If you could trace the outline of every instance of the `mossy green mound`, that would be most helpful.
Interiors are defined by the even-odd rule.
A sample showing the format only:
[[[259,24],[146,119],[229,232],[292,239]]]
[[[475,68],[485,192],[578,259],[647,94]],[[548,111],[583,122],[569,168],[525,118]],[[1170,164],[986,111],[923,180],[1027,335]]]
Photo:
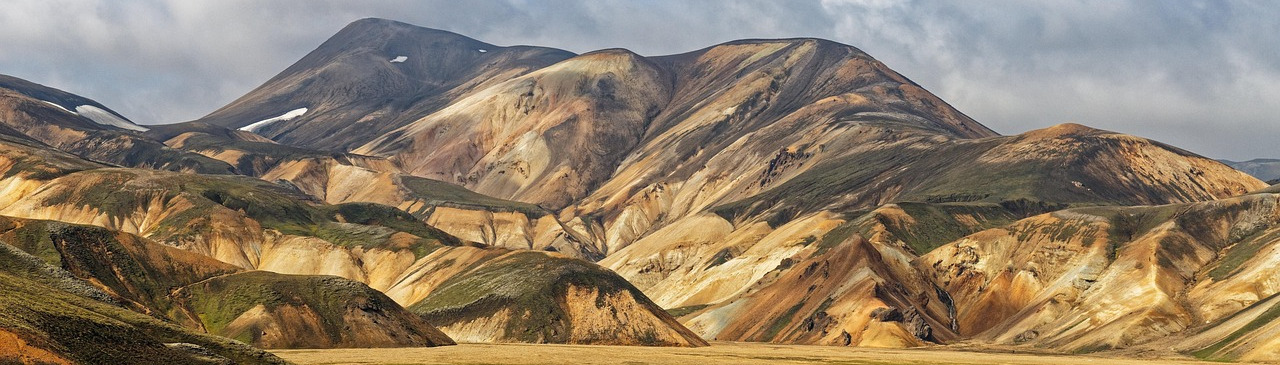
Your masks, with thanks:
[[[148,316],[124,309],[85,295],[73,294],[76,290],[93,291],[85,284],[77,284],[67,273],[59,277],[48,274],[60,270],[43,264],[37,258],[0,246],[0,303],[0,332],[8,332],[29,346],[70,362],[92,364],[153,364],[159,361],[172,364],[216,364],[230,362],[242,364],[282,364],[286,362],[271,354],[228,339],[193,332]],[[27,354],[0,353],[0,364]]]
[[[504,310],[510,310],[513,314],[503,330],[502,337],[518,341],[538,343],[565,343],[572,323],[563,302],[570,286],[598,289],[601,296],[628,290],[633,296],[647,302],[647,298],[627,281],[611,271],[581,260],[553,256],[540,252],[523,251],[511,253],[485,262],[468,272],[452,277],[420,302],[410,306],[410,311],[422,314],[430,323],[440,326],[493,316]]]
[[[410,313],[382,293],[358,282],[333,276],[287,275],[261,271],[251,271],[213,278],[187,287],[176,293],[191,318],[197,318],[207,331],[264,347],[281,348],[372,347],[405,347],[451,345],[453,341],[419,317]]]

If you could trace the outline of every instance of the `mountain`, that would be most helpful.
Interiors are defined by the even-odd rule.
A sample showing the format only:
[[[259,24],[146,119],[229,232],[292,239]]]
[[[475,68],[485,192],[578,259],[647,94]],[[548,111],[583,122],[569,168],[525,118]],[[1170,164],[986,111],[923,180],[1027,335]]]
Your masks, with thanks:
[[[455,34],[381,19],[363,19],[348,25],[301,60],[246,95],[198,120],[137,131],[94,124],[39,101],[58,98],[15,92],[0,114],[17,116],[0,129],[0,215],[94,232],[114,252],[163,252],[164,260],[111,261],[116,256],[89,255],[74,276],[135,313],[149,313],[176,326],[237,338],[261,347],[352,346],[502,342],[699,346],[710,340],[891,347],[968,343],[977,346],[1020,346],[1071,352],[1144,351],[1217,359],[1276,360],[1269,249],[1276,241],[1275,188],[1230,166],[1157,141],[1069,123],[1002,137],[855,47],[817,39],[738,40],[683,54],[650,57],[619,49],[574,53],[530,46],[500,47]],[[122,138],[146,153],[107,142],[86,149],[69,138],[85,131]],[[12,240],[38,258],[75,267],[38,240]]]
[[[139,135],[145,128],[132,123],[119,114],[96,102],[86,98],[5,75],[0,75],[0,121],[11,134],[18,134],[90,160],[125,166],[215,174],[229,174],[235,172],[229,165],[200,155],[170,148],[159,142]]]
[[[290,145],[314,149],[348,150],[410,122],[427,111],[438,109],[450,100],[482,85],[485,80],[504,79],[540,68],[573,56],[571,52],[539,47],[498,47],[448,32],[417,27],[384,19],[362,19],[348,25],[312,52],[253,91],[198,121],[237,130],[273,118],[280,119],[250,128],[255,132]],[[296,111],[299,115],[282,119]]]
[[[476,193],[457,185],[407,174],[394,162],[385,158],[349,153],[327,152],[283,145],[252,133],[199,123],[188,123],[179,125],[157,126],[146,134],[174,148],[200,154],[235,166],[239,172],[270,181],[286,181],[306,194],[329,203],[371,202],[394,206],[411,213],[435,226],[463,239],[488,245],[518,249],[539,249],[553,251],[580,258],[597,259],[604,257],[600,249],[590,243],[590,239],[562,226],[550,211],[531,204],[495,198]]]
[[[145,132],[147,128],[135,124],[120,114],[93,100],[7,75],[0,75],[0,89],[5,89],[5,98],[29,99],[43,103],[75,118],[64,118],[69,120],[74,119],[70,124],[79,124],[85,127],[110,128]],[[12,100],[9,102],[20,102],[23,100]]]
[[[314,149],[388,156],[414,175],[457,183],[487,195],[544,204],[559,209],[604,183],[629,155],[655,154],[689,129],[704,137],[714,132],[720,141],[713,151],[759,127],[787,117],[804,120],[792,129],[818,128],[833,116],[883,115],[883,119],[964,136],[989,136],[995,134],[855,48],[819,40],[754,41],[724,45],[688,54],[650,59],[622,50],[608,50],[577,56],[561,51],[528,47],[496,47],[450,33],[370,18],[352,23],[303,59],[250,93],[198,121],[236,129],[304,107],[304,114],[254,130],[278,142]],[[676,152],[676,159],[693,156],[695,136]],[[392,63],[399,54],[408,57],[404,62]],[[860,105],[841,97],[865,99]],[[378,87],[364,87],[362,83],[377,83]],[[702,69],[716,72],[690,73]]]
[[[0,150],[7,200],[0,210],[10,216],[96,226],[153,241],[200,259],[178,267],[221,267],[219,276],[192,277],[156,287],[156,274],[122,281],[113,292],[135,292],[138,286],[149,295],[127,296],[135,311],[165,314],[174,323],[240,339],[261,347],[416,346],[453,343],[418,316],[402,309],[423,300],[451,279],[498,264],[505,270],[566,271],[532,285],[519,276],[468,278],[494,291],[468,291],[469,296],[511,295],[544,303],[572,304],[595,299],[580,296],[582,291],[600,293],[602,304],[566,307],[567,316],[511,318],[521,326],[557,328],[593,328],[607,322],[645,335],[611,340],[618,344],[705,345],[623,279],[590,263],[533,251],[515,262],[498,260],[511,251],[469,244],[428,225],[406,211],[371,203],[324,204],[287,183],[273,183],[247,176],[208,175],[104,166],[47,148],[16,147]],[[508,330],[507,320],[495,319],[467,327],[465,334],[503,341],[565,342],[602,341],[598,335],[530,337]],[[483,306],[452,310],[455,315],[475,316],[492,308]],[[83,275],[85,280],[108,282],[103,275],[129,270],[104,270],[102,275]],[[574,281],[587,272],[590,281]]]
[[[604,50],[576,56],[567,54],[543,65],[525,64],[521,71],[468,76],[474,81],[444,93],[386,88],[380,99],[336,92],[350,88],[326,83],[339,77],[316,75],[351,68],[427,72],[411,62],[391,63],[404,40],[448,56],[419,60],[441,68],[478,67],[470,57],[490,57],[504,52],[476,52],[476,42],[456,35],[384,20],[367,19],[352,23],[311,54],[262,86],[198,122],[239,127],[270,116],[231,118],[232,112],[271,109],[280,99],[310,105],[318,94],[342,96],[347,117],[309,112],[281,123],[288,128],[262,134],[284,144],[389,159],[400,171],[382,171],[455,183],[484,195],[536,205],[555,214],[522,214],[519,224],[451,224],[443,213],[431,218],[451,233],[507,247],[553,248],[597,260],[676,220],[713,209],[724,214],[771,214],[782,220],[810,207],[789,207],[765,213],[749,207],[774,207],[779,195],[805,190],[810,201],[840,196],[845,209],[866,209],[897,200],[940,201],[1000,200],[1084,204],[1136,204],[1195,201],[1238,194],[1261,185],[1233,174],[1208,176],[1206,185],[1182,172],[1167,171],[1171,184],[1146,192],[1149,185],[1163,185],[1161,170],[1135,181],[1086,181],[1107,178],[1130,156],[1112,155],[1111,167],[1085,167],[1093,152],[1140,153],[1142,148],[1163,149],[1172,164],[1220,171],[1219,165],[1172,147],[1146,142],[1128,142],[1116,135],[1066,126],[1037,135],[998,139],[993,132],[854,47],[816,39],[752,40],[731,42],[680,55],[645,57],[623,50]],[[431,98],[433,107],[398,113],[395,123],[367,117],[368,102],[393,105],[389,98]],[[1015,149],[1042,149],[1059,152],[1007,166],[998,158],[1022,159]],[[1009,184],[985,186],[988,166],[1006,170]],[[413,194],[383,195],[376,201],[405,209]],[[333,133],[334,124],[380,130],[380,135]],[[1049,170],[1057,166],[1093,171],[1074,176]],[[302,136],[310,133],[345,140],[320,143]],[[955,164],[989,152],[987,162]],[[1052,138],[1055,132],[1070,136],[1078,130],[1079,138]],[[819,176],[818,170],[833,170],[841,176]],[[489,69],[508,70],[501,61]],[[1042,183],[1049,183],[1040,191],[1027,191]],[[1056,201],[1061,191],[1070,202]],[[377,191],[405,191],[395,186]],[[857,172],[842,166],[863,166]],[[539,223],[547,216],[557,222]]]
[[[1247,161],[1241,162],[1222,160],[1220,161],[1232,167],[1249,174],[1259,179],[1275,184],[1280,180],[1280,160],[1274,159],[1255,159]]]
[[[958,238],[1050,212],[1078,207],[1183,204],[1229,198],[1267,187],[1262,182],[1218,162],[1156,141],[1070,124],[1002,137],[855,47],[817,39],[741,40],[678,55],[647,57],[616,48],[576,55],[521,47],[557,55],[515,65],[485,58],[510,52],[453,34],[384,20],[365,19],[351,24],[302,60],[242,98],[197,121],[172,126],[167,138],[207,125],[248,129],[281,145],[382,160],[390,167],[317,158],[265,176],[289,182],[334,204],[365,200],[398,207],[453,235],[511,248],[555,251],[595,261],[616,273],[707,339],[899,347],[962,341],[975,336],[961,325],[960,304],[920,258]],[[457,331],[478,319],[422,307],[503,309],[487,301],[541,305],[510,294],[488,299],[442,293],[411,306]],[[460,78],[436,77],[423,88],[402,88],[399,80],[431,70]],[[381,80],[391,87],[375,89],[358,86],[362,80]],[[476,286],[463,276],[441,288]],[[433,187],[460,192],[447,196],[420,193]],[[439,57],[405,51],[430,47]],[[225,153],[205,148],[189,149],[210,156]],[[476,275],[499,276],[499,272],[476,271]]]
[[[808,212],[820,209],[849,210],[887,201],[1008,203],[1015,202],[1047,203],[1062,205],[1145,205],[1200,201],[1234,196],[1260,188],[1259,182],[1222,164],[1177,148],[1146,139],[1095,129],[1076,124],[1063,124],[1014,136],[967,140],[921,140],[920,136],[900,135],[894,137],[895,145],[868,148],[844,158],[817,165],[813,169],[758,195],[716,208],[718,214],[734,216],[761,214],[766,210],[789,212]],[[879,187],[850,193],[837,190],[850,185]],[[931,148],[921,148],[926,142]]]

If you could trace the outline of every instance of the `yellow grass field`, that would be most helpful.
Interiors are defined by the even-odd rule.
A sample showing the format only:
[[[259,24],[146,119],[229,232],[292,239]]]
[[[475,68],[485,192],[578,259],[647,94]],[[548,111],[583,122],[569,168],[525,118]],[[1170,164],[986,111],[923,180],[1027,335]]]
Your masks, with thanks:
[[[655,364],[696,365],[747,364],[830,364],[871,365],[924,364],[986,365],[1042,364],[1047,365],[1157,365],[1222,364],[1187,360],[1162,359],[1158,360],[1109,358],[1089,356],[966,352],[948,349],[887,349],[716,342],[711,347],[693,348],[669,348],[614,346],[501,344],[468,344],[431,348],[284,350],[272,351],[279,356],[299,364],[537,364],[565,364],[632,365]]]

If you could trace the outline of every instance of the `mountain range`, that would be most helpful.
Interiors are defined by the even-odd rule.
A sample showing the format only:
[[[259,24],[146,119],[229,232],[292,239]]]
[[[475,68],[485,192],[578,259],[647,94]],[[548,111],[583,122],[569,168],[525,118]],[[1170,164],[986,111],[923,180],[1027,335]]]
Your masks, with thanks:
[[[296,63],[235,101],[195,121],[142,127],[95,101],[12,77],[0,76],[0,285],[0,360],[64,363],[143,363],[157,355],[192,363],[282,363],[261,348],[396,347],[491,342],[704,346],[708,340],[893,347],[958,344],[1024,347],[1070,352],[1152,353],[1222,360],[1278,360],[1276,259],[1280,248],[1280,190],[1225,163],[1149,139],[1069,123],[1006,137],[994,132],[855,47],[818,39],[740,40],[677,55],[646,57],[618,48],[582,54],[534,46],[496,46],[455,34],[382,19],[364,19],[351,23]]]

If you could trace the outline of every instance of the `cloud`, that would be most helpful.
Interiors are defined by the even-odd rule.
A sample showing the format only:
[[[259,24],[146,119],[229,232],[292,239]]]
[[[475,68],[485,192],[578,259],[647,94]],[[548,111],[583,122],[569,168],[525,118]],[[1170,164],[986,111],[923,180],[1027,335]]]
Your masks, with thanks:
[[[8,2],[0,18],[0,71],[93,98],[144,124],[192,120],[234,100],[303,56],[348,22],[363,17],[381,17],[452,31],[499,45],[534,44],[581,52],[622,46],[647,55],[681,53],[740,38],[819,37],[858,46],[998,132],[1015,133],[1068,121],[1154,138],[1211,156],[1227,158],[1280,157],[1280,145],[1271,140],[1280,134],[1280,56],[1280,9],[1267,2],[1049,1],[979,0],[964,2],[869,0],[691,2],[670,0],[630,1],[481,0],[477,1],[390,1],[292,0],[265,2],[238,0],[35,0]]]
[[[1280,122],[1273,117],[1280,111],[1276,86],[1280,81],[1275,50],[1280,34],[1275,32],[1276,11],[1260,3],[1230,2],[1173,3],[1136,1],[1072,2],[975,1],[960,3],[922,2],[867,5],[859,1],[825,1],[826,10],[841,14],[834,31],[836,39],[855,43],[993,129],[1009,134],[1068,121],[1149,137],[1213,156],[1241,159],[1263,156],[1280,156],[1280,145],[1265,141],[1280,134]]]

